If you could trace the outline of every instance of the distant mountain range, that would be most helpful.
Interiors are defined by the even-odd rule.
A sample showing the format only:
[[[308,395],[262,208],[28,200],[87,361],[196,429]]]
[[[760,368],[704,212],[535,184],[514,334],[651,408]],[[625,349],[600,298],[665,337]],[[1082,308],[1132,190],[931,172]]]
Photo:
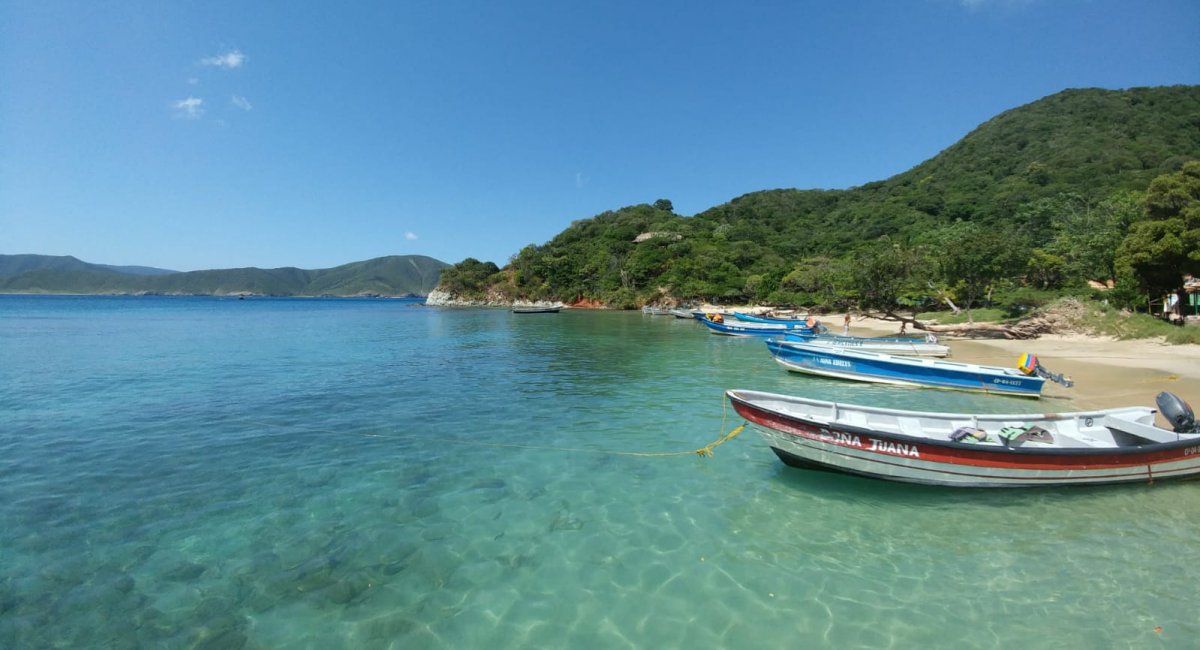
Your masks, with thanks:
[[[441,271],[449,264],[421,255],[389,256],[351,263],[328,269],[308,270],[290,267],[272,269],[244,268],[183,272],[140,266],[116,266],[84,262],[72,256],[20,255],[0,255],[0,293],[77,294],[238,295],[301,296],[426,296],[437,284]]]

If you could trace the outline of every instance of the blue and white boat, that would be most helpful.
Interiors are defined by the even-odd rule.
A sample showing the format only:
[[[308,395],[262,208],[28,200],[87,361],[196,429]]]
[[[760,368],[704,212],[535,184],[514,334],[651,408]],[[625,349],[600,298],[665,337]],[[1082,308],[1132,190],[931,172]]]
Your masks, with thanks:
[[[798,332],[786,332],[785,340],[841,349],[868,351],[907,356],[947,357],[950,353],[950,347],[940,343],[932,335],[924,339],[907,337],[865,337],[845,335],[828,335],[806,334]]]
[[[763,316],[734,311],[733,315],[737,320],[745,322],[785,324],[794,324],[799,323],[804,324],[809,327],[814,327],[819,323],[816,319],[810,316],[806,316],[793,318],[784,318]]]
[[[906,386],[927,387],[1031,397],[1039,397],[1047,377],[1054,377],[1051,373],[1040,371],[1027,374],[1018,369],[948,361],[939,359],[906,357],[881,353],[834,348],[794,341],[768,339],[767,346],[778,363],[789,371],[850,380]],[[1067,386],[1071,385],[1070,379],[1057,378]]]
[[[726,319],[720,315],[711,316],[706,315],[697,319],[710,329],[713,333],[734,336],[780,336],[790,332],[814,334],[814,330],[807,327],[803,321],[799,321],[794,324],[774,323],[755,323]]]

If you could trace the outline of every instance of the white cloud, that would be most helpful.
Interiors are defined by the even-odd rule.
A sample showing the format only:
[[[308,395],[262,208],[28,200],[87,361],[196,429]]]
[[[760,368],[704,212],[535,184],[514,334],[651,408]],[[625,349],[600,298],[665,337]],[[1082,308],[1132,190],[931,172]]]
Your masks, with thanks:
[[[414,233],[410,231],[405,233],[405,239],[410,241],[417,240],[418,236]]]
[[[191,77],[187,79],[187,83],[190,85],[195,86],[199,84],[199,79],[195,77]]]
[[[231,103],[235,106],[245,111],[250,111],[253,107],[251,103],[244,97],[239,95],[233,95],[231,98]]]
[[[231,69],[240,68],[246,61],[248,57],[238,50],[233,50],[226,53],[211,57],[201,58],[200,63],[201,65],[218,67]]]
[[[580,171],[575,174],[575,185],[577,189],[581,189],[590,182],[590,178],[584,176]]]
[[[190,119],[197,119],[204,114],[203,99],[189,96],[188,98],[176,101],[172,103],[172,107],[178,116]]]

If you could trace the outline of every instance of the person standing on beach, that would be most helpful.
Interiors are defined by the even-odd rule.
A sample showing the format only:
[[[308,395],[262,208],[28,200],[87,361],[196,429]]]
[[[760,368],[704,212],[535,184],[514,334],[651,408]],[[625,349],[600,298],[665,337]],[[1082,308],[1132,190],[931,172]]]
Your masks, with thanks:
[[[844,317],[843,324],[843,335],[849,335],[849,328],[851,320],[851,316],[850,312],[847,312]]]

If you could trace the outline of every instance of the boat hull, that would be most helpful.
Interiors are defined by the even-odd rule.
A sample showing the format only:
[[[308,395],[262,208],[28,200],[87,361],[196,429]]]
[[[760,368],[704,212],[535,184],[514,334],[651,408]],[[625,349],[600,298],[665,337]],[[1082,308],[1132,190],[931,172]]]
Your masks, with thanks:
[[[753,424],[776,455],[789,466],[815,468],[893,481],[944,486],[1012,488],[1022,487],[1140,483],[1196,477],[1200,472],[1200,441],[1190,440],[1121,449],[1011,449],[997,446],[985,447],[948,442],[942,443],[837,423],[829,423],[789,416],[737,398],[731,390],[729,397],[737,413]]]
[[[916,359],[886,354],[842,349],[807,343],[772,339],[766,344],[777,362],[789,371],[841,379],[905,386],[938,388],[1029,397],[1038,397],[1046,380],[1038,376],[1028,376],[1014,370],[928,359]]]

